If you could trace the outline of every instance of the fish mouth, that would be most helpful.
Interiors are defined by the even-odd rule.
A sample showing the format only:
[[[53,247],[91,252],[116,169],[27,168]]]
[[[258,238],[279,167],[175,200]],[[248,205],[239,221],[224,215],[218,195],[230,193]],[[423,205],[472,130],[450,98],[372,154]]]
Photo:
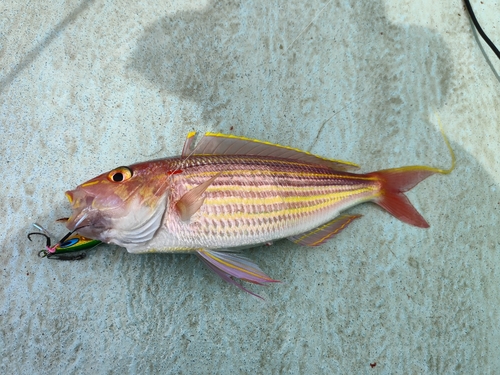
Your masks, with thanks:
[[[71,231],[77,231],[80,229],[87,227],[91,225],[87,218],[88,214],[84,212],[80,212],[80,214],[74,215],[71,216],[66,222],[66,227]]]
[[[99,212],[88,207],[73,213],[73,215],[67,220],[65,224],[68,230],[72,232],[76,232],[81,235],[88,238],[93,239],[99,240],[103,241],[103,235],[106,228],[99,219],[101,216]]]
[[[70,231],[74,231],[86,237],[95,239],[100,231],[104,228],[100,225],[96,225],[99,214],[98,211],[92,208],[92,204],[95,198],[96,197],[84,194],[77,189],[76,190],[68,191],[65,194],[72,207],[72,215],[66,220],[65,225]]]

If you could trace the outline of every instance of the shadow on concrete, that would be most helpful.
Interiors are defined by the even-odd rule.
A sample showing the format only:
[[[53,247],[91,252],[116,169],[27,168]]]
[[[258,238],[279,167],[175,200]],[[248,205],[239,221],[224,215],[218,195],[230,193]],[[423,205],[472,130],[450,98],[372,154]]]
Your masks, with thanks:
[[[20,73],[30,65],[42,52],[46,47],[50,45],[55,38],[83,12],[89,8],[93,4],[95,0],[83,0],[81,4],[70,13],[49,32],[46,37],[24,56],[22,60],[2,79],[0,81],[0,93],[2,93]]]
[[[318,138],[325,129],[325,121],[343,110],[369,129],[376,127],[400,128],[403,123],[410,128],[413,121],[426,117],[429,111],[440,107],[445,100],[453,70],[448,58],[449,50],[442,38],[436,32],[417,26],[393,24],[387,19],[382,1],[340,3],[334,1],[319,14],[314,23],[304,30],[317,11],[308,8],[302,19],[297,17],[299,5],[291,3],[278,7],[265,1],[257,1],[244,8],[231,1],[218,1],[197,12],[180,12],[160,19],[146,29],[129,63],[129,67],[143,75],[156,86],[167,92],[198,103],[203,111],[203,120],[221,131],[228,131],[232,126],[238,135],[250,126],[256,136],[279,131],[281,143],[296,145],[311,132]],[[335,116],[335,122],[329,121],[326,129],[346,126]]]

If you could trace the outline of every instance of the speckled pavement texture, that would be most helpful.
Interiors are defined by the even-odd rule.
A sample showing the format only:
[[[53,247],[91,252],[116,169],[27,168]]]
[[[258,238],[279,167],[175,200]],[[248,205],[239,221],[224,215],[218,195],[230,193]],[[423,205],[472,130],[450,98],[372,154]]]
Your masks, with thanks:
[[[475,35],[461,1],[337,0],[329,1],[190,1],[134,2],[69,0],[24,2],[4,0],[0,3],[0,181],[0,373],[5,374],[216,374],[496,374],[500,367],[500,62]],[[447,168],[451,159],[440,133],[434,112],[438,113],[458,159],[452,175],[431,177],[407,194],[432,227],[425,230],[406,225],[369,203],[349,210],[365,215],[329,243],[317,248],[304,248],[286,241],[245,252],[270,275],[283,282],[266,288],[251,286],[267,300],[261,301],[220,280],[191,255],[132,255],[115,246],[100,246],[79,262],[60,262],[37,258],[43,239],[26,240],[36,221],[60,237],[67,231],[54,220],[70,215],[69,205],[63,193],[89,178],[120,165],[179,154],[187,131],[215,131],[261,139],[360,164],[365,171],[416,164]],[[500,2],[472,1],[478,17],[490,37],[500,45]]]

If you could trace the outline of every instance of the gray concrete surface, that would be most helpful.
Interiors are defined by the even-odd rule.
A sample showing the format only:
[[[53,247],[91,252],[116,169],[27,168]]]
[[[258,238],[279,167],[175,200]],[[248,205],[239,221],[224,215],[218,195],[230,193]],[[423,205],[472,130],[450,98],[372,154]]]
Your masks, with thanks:
[[[0,3],[0,125],[1,129],[0,210],[0,374],[58,373],[203,374],[211,373],[370,374],[495,374],[500,370],[500,234],[500,62],[477,40],[461,1],[354,1],[190,1],[134,2],[69,0],[24,2],[5,0]],[[371,204],[351,210],[366,215],[329,243],[313,250],[282,241],[270,248],[249,250],[246,254],[283,283],[266,288],[252,287],[267,298],[264,303],[217,279],[193,256],[154,255],[134,256],[115,246],[101,246],[80,263],[42,260],[35,256],[43,241],[31,243],[25,238],[33,222],[40,222],[60,237],[66,229],[53,221],[70,213],[63,191],[116,166],[179,153],[187,131],[219,131],[289,145],[325,156],[358,162],[364,171],[415,164],[447,167],[451,162],[433,113],[438,111],[457,156],[457,169],[449,176],[432,176],[408,195],[432,226],[428,231],[405,225]],[[492,39],[500,44],[500,9],[498,1],[473,2],[477,15]]]

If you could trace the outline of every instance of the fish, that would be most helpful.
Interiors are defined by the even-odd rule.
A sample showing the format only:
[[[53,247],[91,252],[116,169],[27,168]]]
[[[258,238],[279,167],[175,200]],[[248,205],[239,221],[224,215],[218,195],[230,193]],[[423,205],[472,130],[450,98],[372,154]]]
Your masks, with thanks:
[[[207,266],[224,280],[255,296],[260,297],[245,287],[240,281],[261,285],[278,282],[262,271],[259,266],[241,254],[242,249],[272,243],[277,240],[287,239],[298,245],[313,247],[323,244],[342,231],[362,215],[343,212],[361,203],[373,202],[401,221],[420,228],[428,228],[429,225],[404,194],[432,174],[450,174],[455,165],[455,156],[447,138],[442,134],[453,158],[450,170],[423,166],[409,166],[366,173],[355,173],[359,166],[350,162],[325,158],[294,148],[248,138],[208,132],[194,145],[195,132],[189,132],[180,155],[119,167],[98,176],[65,193],[72,208],[72,214],[66,221],[66,228],[87,238],[124,247],[131,253],[195,253]]]

